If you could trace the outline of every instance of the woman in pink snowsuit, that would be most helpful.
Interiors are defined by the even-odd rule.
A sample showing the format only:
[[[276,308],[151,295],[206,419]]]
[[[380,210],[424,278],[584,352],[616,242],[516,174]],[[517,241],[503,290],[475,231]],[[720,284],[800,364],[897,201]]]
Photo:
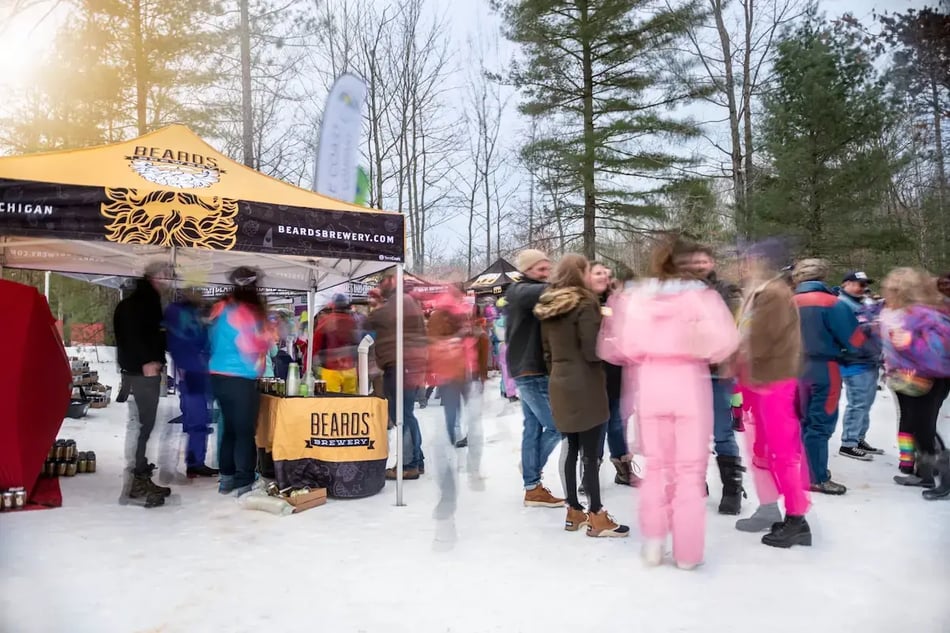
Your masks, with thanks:
[[[602,336],[599,345],[600,356],[618,359],[633,374],[636,385],[635,405],[643,453],[647,459],[645,480],[641,486],[639,521],[644,542],[643,556],[647,565],[662,563],[667,535],[672,532],[673,558],[680,569],[692,569],[703,562],[705,529],[705,480],[713,422],[709,365],[722,363],[734,353],[739,342],[734,320],[720,294],[682,272],[678,261],[688,254],[688,246],[674,238],[658,246],[653,255],[653,278],[636,284],[618,298],[611,335]]]
[[[741,341],[738,362],[743,408],[751,413],[750,423],[746,425],[746,438],[752,456],[752,475],[760,505],[751,517],[737,521],[736,528],[747,532],[770,531],[761,539],[765,545],[786,548],[796,545],[811,545],[811,531],[804,517],[809,507],[808,490],[810,483],[807,467],[803,465],[803,451],[799,418],[796,411],[797,381],[801,366],[801,335],[798,311],[791,288],[784,277],[770,270],[765,257],[751,254],[744,261],[748,286],[739,317]],[[776,503],[780,496],[784,497],[786,515],[784,521]]]

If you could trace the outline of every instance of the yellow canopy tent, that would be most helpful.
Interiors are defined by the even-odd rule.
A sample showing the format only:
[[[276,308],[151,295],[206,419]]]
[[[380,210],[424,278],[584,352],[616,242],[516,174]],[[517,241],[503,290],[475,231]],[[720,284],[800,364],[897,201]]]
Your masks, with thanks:
[[[334,285],[404,262],[404,216],[365,208],[322,196],[256,172],[222,155],[183,125],[172,125],[132,140],[100,147],[0,158],[0,266],[102,275],[137,276],[148,261],[173,253],[180,277],[204,284],[225,284],[227,272],[237,265],[255,266],[265,271],[264,286],[301,291]]]

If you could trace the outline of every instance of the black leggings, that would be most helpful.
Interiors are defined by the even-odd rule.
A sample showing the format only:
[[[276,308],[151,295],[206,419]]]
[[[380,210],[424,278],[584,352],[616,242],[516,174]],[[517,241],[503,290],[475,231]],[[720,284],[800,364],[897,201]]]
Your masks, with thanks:
[[[899,429],[901,433],[909,433],[913,435],[916,448],[919,453],[933,455],[936,451],[936,430],[939,413],[942,404],[950,392],[950,378],[936,379],[930,391],[926,394],[919,396],[911,396],[899,393],[897,395],[900,412],[900,420]]]
[[[603,425],[599,425],[591,429],[578,433],[567,433],[568,448],[564,470],[568,505],[577,510],[583,510],[577,495],[577,464],[578,452],[581,457],[584,487],[589,503],[589,512],[598,513],[602,508],[600,493],[598,458],[599,448],[603,442],[601,433]]]

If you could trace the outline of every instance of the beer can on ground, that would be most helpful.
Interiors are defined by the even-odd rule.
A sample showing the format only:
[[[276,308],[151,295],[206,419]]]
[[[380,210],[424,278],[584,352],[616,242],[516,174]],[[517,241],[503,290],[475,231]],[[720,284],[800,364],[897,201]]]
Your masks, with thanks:
[[[77,461],[73,460],[68,462],[67,461],[66,476],[71,477],[76,475],[78,471]]]
[[[86,453],[87,464],[86,469],[87,473],[96,473],[96,455],[92,450]]]
[[[55,446],[55,457],[57,460],[61,460],[65,458],[66,449],[66,445],[65,440],[57,440]]]
[[[72,460],[76,456],[77,450],[76,442],[72,439],[68,439],[66,442],[66,449],[65,458],[67,461]]]
[[[0,510],[5,511],[12,510],[15,508],[14,493],[11,491],[4,491],[0,497]]]
[[[15,509],[19,510],[24,508],[26,504],[26,493],[25,489],[20,488],[14,491],[14,503]]]
[[[65,476],[67,469],[67,462],[63,461],[60,461],[55,464],[57,468],[56,473],[57,476]]]

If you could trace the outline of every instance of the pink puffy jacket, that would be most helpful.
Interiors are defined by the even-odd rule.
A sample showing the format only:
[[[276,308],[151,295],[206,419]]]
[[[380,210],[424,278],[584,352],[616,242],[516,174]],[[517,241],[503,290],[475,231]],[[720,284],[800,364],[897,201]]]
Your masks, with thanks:
[[[598,354],[604,360],[620,366],[643,365],[652,362],[700,366],[720,363],[730,357],[738,347],[740,340],[733,316],[719,294],[700,281],[674,280],[662,282],[651,278],[609,298],[598,342]],[[636,371],[625,371],[621,405],[624,418],[634,413],[636,392]]]

